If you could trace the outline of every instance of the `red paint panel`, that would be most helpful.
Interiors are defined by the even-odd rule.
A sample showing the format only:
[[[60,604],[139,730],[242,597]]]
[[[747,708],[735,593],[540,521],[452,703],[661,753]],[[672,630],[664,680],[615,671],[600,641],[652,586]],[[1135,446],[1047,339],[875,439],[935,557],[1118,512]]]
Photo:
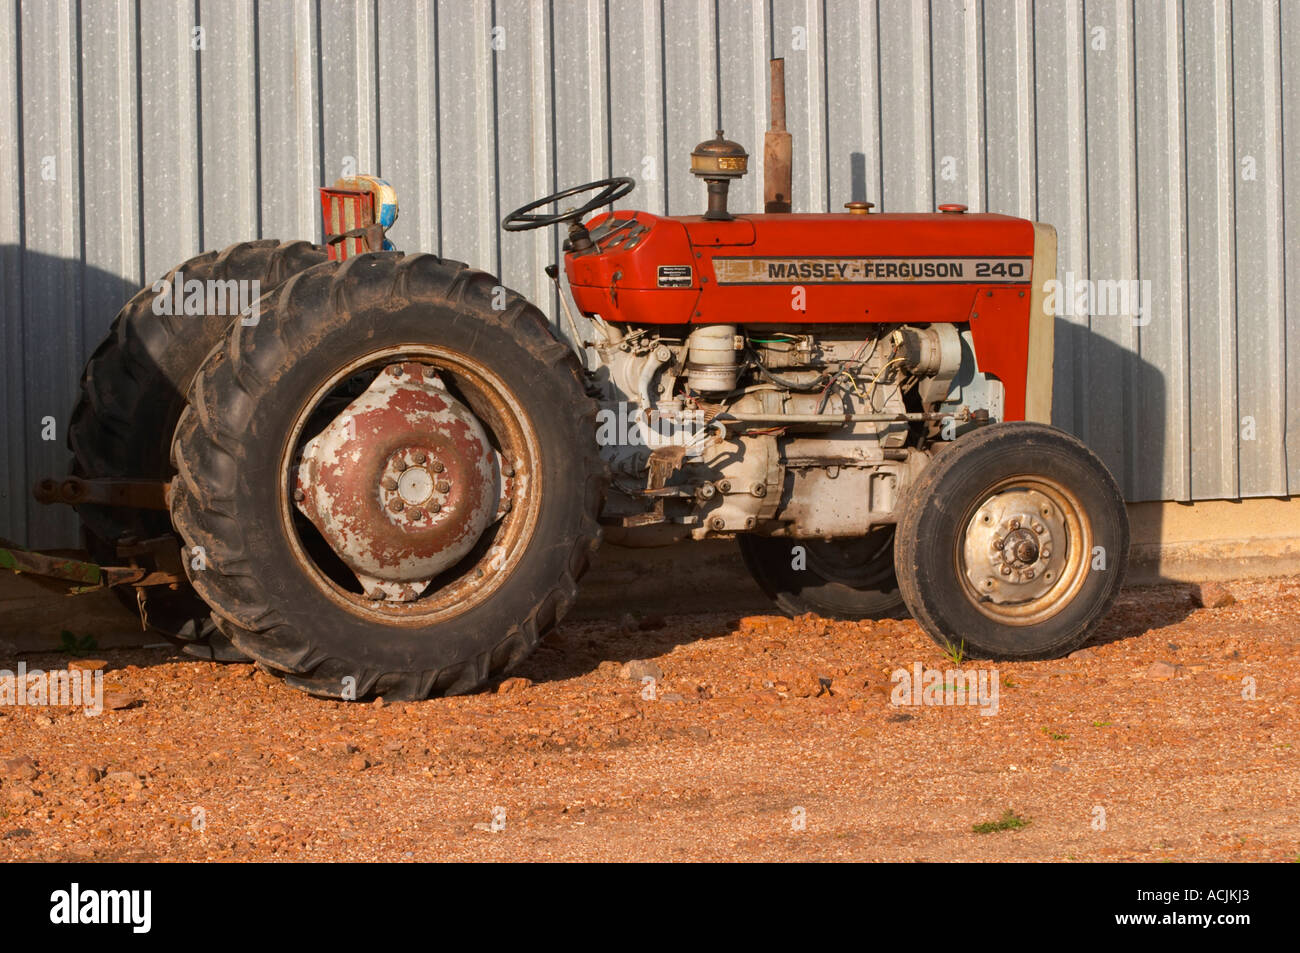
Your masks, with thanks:
[[[996,288],[980,291],[968,316],[977,364],[980,371],[996,376],[1004,384],[1005,396],[1004,419],[1010,421],[1024,420],[1028,363],[1029,304],[1031,295],[1029,288],[1012,289]]]
[[[1026,220],[991,214],[807,214],[742,216],[731,222],[710,222],[699,216],[661,217],[642,212],[617,212],[615,219],[633,218],[649,230],[632,249],[618,243],[581,255],[567,254],[566,269],[579,309],[613,320],[639,324],[716,323],[766,324],[963,321],[980,289],[1008,286],[988,283],[928,283],[917,281],[865,284],[802,282],[805,310],[792,312],[792,290],[797,282],[754,285],[717,284],[716,258],[888,258],[1033,257],[1033,226]],[[659,288],[659,266],[692,266],[690,288]],[[600,215],[587,224],[593,231],[610,216]]]

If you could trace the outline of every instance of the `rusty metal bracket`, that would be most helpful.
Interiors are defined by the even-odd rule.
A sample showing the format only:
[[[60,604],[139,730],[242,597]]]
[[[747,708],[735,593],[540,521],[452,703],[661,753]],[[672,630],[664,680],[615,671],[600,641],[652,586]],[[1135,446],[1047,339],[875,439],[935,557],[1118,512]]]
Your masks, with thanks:
[[[185,574],[180,547],[175,536],[168,535],[142,540],[129,536],[121,537],[116,544],[116,558],[135,564],[142,556],[151,560],[154,568],[146,579],[141,581],[140,585],[169,584],[184,581]]]
[[[398,209],[396,193],[387,181],[371,175],[354,175],[338,179],[332,186],[320,188],[321,207],[328,257],[332,260],[341,260],[361,253],[391,250],[392,246],[385,239],[385,233],[396,221]]]
[[[29,550],[10,541],[0,539],[0,569],[29,575],[46,585],[65,589],[71,595],[115,586],[130,585],[138,588],[175,584],[183,579],[183,574],[134,566],[105,566],[72,557]],[[174,540],[168,538],[174,550]]]
[[[365,242],[367,252],[374,252],[383,250],[385,229],[382,225],[375,224],[351,229],[341,233],[331,233],[326,235],[326,246],[333,246],[350,239],[359,239]]]
[[[75,505],[88,504],[135,509],[168,510],[169,482],[105,478],[88,479],[74,476],[62,479],[44,478],[37,483],[33,491],[34,499],[43,504],[60,504]]]
[[[623,517],[621,522],[624,527],[646,526],[664,522],[664,496],[669,495],[677,495],[675,491],[668,492],[667,481],[681,467],[685,457],[686,447],[678,445],[656,448],[651,454],[648,463],[649,471],[645,495],[654,498],[654,508],[644,513]]]
[[[103,567],[93,563],[71,558],[32,551],[13,544],[8,544],[0,547],[0,570],[6,570],[71,584],[68,588],[70,593],[76,594],[117,585],[137,583],[148,576],[147,570],[134,567]]]

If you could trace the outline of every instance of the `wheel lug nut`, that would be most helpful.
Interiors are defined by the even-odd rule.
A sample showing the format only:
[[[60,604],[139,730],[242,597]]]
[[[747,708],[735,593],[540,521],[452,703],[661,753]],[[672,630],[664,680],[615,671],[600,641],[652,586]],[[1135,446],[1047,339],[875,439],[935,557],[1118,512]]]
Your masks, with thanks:
[[[400,512],[404,509],[404,502],[400,499],[394,499],[388,503],[389,510],[395,513]]]
[[[390,465],[395,469],[399,471],[403,471],[408,468],[408,465],[401,454],[395,454],[390,461]]]
[[[501,502],[500,507],[500,511],[503,513],[508,513],[512,507],[512,503],[510,499],[506,499]]]
[[[422,450],[418,450],[412,455],[416,463],[421,464],[425,463],[427,459],[427,453]]]
[[[1043,548],[1040,552],[1040,557],[1044,559],[1050,558],[1052,552],[1047,548]]]
[[[424,512],[421,508],[417,507],[408,511],[407,516],[413,521],[418,521],[424,518]]]
[[[300,488],[295,488],[292,495],[295,502],[302,502],[305,498],[305,492]]]
[[[996,538],[993,543],[994,548],[999,551],[1003,550],[1004,546],[1004,540],[1000,538]]]
[[[1044,534],[1045,528],[1042,523],[1035,522],[1032,526],[1033,531],[1038,534]]]
[[[1020,528],[1020,521],[1013,519],[1010,523],[1010,527],[1013,531]]]
[[[435,472],[440,473],[445,470],[445,465],[440,461],[435,461],[432,465],[432,470]]]
[[[381,485],[383,489],[391,491],[397,489],[397,481],[391,477],[384,477],[381,481]]]
[[[436,484],[436,488],[439,493],[447,494],[450,490],[450,484],[446,481],[440,481]]]
[[[1010,575],[1012,571],[1010,565],[1003,565],[1001,568],[1001,575]]]
[[[442,508],[441,504],[435,502],[428,505],[429,512],[435,514],[440,512]]]
[[[1033,579],[1035,574],[1034,570],[1031,568],[1027,568],[1024,572],[1024,578],[1029,579]]]

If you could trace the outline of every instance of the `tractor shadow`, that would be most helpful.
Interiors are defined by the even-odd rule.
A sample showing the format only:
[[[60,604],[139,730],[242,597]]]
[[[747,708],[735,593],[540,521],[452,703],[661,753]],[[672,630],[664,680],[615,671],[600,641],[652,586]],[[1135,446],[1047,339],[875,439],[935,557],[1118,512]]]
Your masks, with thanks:
[[[743,616],[763,616],[794,626],[760,592],[754,600],[730,602],[728,611],[684,612],[676,608],[670,616],[626,610],[621,618],[584,616],[566,618],[513,675],[526,677],[538,685],[588,676],[606,662],[621,664],[635,660],[661,658],[679,646],[734,637]],[[1188,585],[1182,584],[1126,586],[1086,646],[1091,647],[1149,637],[1162,644],[1161,632],[1182,623],[1196,608]],[[917,628],[913,634],[919,646],[930,648],[930,640]],[[1051,666],[1057,660],[1047,660],[1034,664]]]
[[[1190,586],[1183,584],[1125,586],[1113,607],[1085,645],[1093,647],[1150,636],[1157,638],[1162,630],[1176,626],[1188,618],[1198,608],[1193,600]]]
[[[1133,327],[1128,316],[1054,319],[1053,424],[1080,438],[1108,467],[1129,506],[1130,542],[1125,585],[1116,602],[1087,644],[1093,646],[1138,638],[1183,621],[1195,608],[1188,586],[1174,584],[1162,574],[1163,501],[1178,495],[1178,484],[1184,481],[1187,449],[1180,441],[1171,445],[1166,431],[1171,414],[1168,404],[1168,382],[1164,371],[1115,339],[1132,334],[1148,352],[1158,353],[1172,329],[1158,301],[1146,303],[1151,312],[1145,325]]]
[[[620,621],[566,620],[542,642],[536,652],[511,675],[523,676],[539,684],[583,677],[595,671],[604,663],[612,662],[619,665],[638,659],[655,659],[668,654],[677,647],[733,636],[738,625],[740,613],[713,613],[684,616],[633,615],[629,613]],[[746,614],[771,614],[769,603],[765,611]]]
[[[580,586],[576,606],[516,673],[537,682],[563,680],[588,674],[604,662],[625,662],[662,656],[678,646],[731,636],[743,616],[780,616],[770,600],[750,578],[734,540],[716,540],[647,548],[631,548],[608,544],[601,547]]]
[[[37,504],[30,491],[40,477],[67,475],[71,460],[65,429],[78,394],[78,382],[86,361],[105,336],[117,312],[138,289],[134,281],[74,259],[53,256],[9,243],[0,245],[0,340],[4,340],[0,365],[8,412],[0,432],[0,536],[40,549],[79,546],[78,521],[70,506]]]

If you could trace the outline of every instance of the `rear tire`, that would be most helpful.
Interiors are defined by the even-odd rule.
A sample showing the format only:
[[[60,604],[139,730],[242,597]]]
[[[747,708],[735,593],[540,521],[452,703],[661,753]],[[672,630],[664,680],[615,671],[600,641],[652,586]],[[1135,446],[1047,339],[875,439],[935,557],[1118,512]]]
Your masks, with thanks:
[[[738,539],[742,558],[755,581],[784,614],[792,617],[812,612],[825,618],[850,621],[898,617],[905,609],[895,576],[893,553],[893,526],[878,529],[862,538],[830,541],[742,535]]]
[[[1015,422],[992,425],[962,436],[936,457],[908,490],[898,528],[895,561],[901,592],[912,615],[938,645],[973,656],[1012,661],[1059,657],[1085,643],[1119,594],[1128,559],[1129,529],[1125,505],[1117,483],[1099,458],[1073,436],[1039,423]]]
[[[172,494],[172,518],[188,547],[203,546],[207,568],[190,572],[192,584],[221,619],[221,628],[241,651],[280,673],[293,686],[323,697],[411,699],[472,691],[522,661],[569,608],[598,540],[605,475],[594,438],[596,404],[586,395],[574,352],[555,338],[539,310],[483,273],[430,255],[364,254],[303,272],[265,300],[257,326],[232,325],[225,347],[213,353],[196,378],[172,448],[178,475]],[[454,390],[478,373],[505,386],[511,415],[494,417],[462,393],[508,460],[519,460],[510,509],[481,534],[477,546],[408,602],[385,601],[330,565],[334,553],[305,526],[291,489],[308,423],[336,402],[335,389],[393,361],[435,367]],[[516,431],[523,435],[528,454],[516,455]],[[475,368],[458,377],[449,368]]]
[[[68,444],[74,455],[73,473],[79,476],[166,481],[175,474],[168,460],[172,435],[194,375],[234,318],[228,315],[159,315],[152,310],[158,294],[151,286],[138,292],[116,316],[109,332],[88,361],[81,378],[80,395],[69,422]],[[192,258],[167,274],[164,280],[172,284],[180,271],[186,280],[257,281],[265,294],[293,274],[327,259],[324,249],[304,241],[260,240],[236,244]],[[192,646],[203,657],[227,660],[239,657],[214,630],[207,605],[184,583],[178,590],[153,586],[147,592],[145,609],[150,627],[171,640]],[[77,507],[84,545],[97,563],[118,565],[117,541],[126,535],[142,541],[174,534],[167,511],[83,505]],[[114,590],[131,611],[137,611],[135,590],[120,588]],[[146,558],[147,569],[159,568]]]

